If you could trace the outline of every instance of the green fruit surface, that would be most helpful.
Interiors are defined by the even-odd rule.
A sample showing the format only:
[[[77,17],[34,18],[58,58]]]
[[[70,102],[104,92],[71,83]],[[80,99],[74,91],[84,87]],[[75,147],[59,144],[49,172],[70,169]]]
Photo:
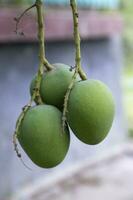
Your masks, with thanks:
[[[66,129],[64,133],[62,132],[62,128],[61,119],[62,115],[61,113],[56,107],[48,105],[40,105],[33,107],[29,110],[27,112],[23,120],[19,131],[18,138],[19,141],[22,147],[27,154],[34,163],[39,166],[43,168],[49,168],[54,167],[60,163],[62,162],[66,155],[69,148],[70,141],[70,137],[68,127],[66,127]]]
[[[40,94],[42,98],[43,101],[47,104],[53,105],[59,107],[57,108],[61,108],[63,107],[64,99],[66,92],[70,83],[72,79],[72,77],[74,73],[75,72],[70,70],[70,66],[63,64],[54,64],[52,65],[56,67],[54,69],[46,73],[43,78],[41,84],[40,90]],[[79,80],[78,78],[76,81]]]
[[[100,81],[91,79],[93,80],[87,80],[76,83],[71,92],[68,104],[68,111],[67,116],[68,122],[75,135],[84,143],[92,145],[100,143],[107,135],[112,125],[115,110],[114,101],[113,97],[110,91],[106,85]]]

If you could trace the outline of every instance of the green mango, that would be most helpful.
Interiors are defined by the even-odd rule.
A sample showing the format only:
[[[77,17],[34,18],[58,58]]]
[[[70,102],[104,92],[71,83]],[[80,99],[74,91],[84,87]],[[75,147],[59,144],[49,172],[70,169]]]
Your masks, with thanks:
[[[56,67],[54,69],[46,73],[43,77],[40,88],[40,94],[42,98],[43,101],[47,104],[53,105],[61,109],[63,108],[64,98],[67,91],[68,87],[71,82],[73,74],[74,74],[74,70],[71,70],[70,66],[63,64],[54,64],[52,65]],[[79,76],[76,80],[77,81],[79,80]]]
[[[43,102],[47,104],[56,106],[57,107],[62,110],[64,101],[64,98],[67,91],[69,85],[72,79],[73,73],[74,75],[74,70],[69,66],[64,64],[58,63],[54,64],[52,64],[55,68],[50,71],[44,73],[41,83],[40,90],[40,94]],[[32,80],[30,84],[30,95],[32,96],[35,85],[36,75]],[[80,80],[79,75],[76,79],[76,81],[78,81]],[[35,99],[35,103],[37,103],[37,99]]]
[[[75,84],[70,94],[68,105],[67,119],[70,126],[70,127],[75,135],[83,142],[87,144],[94,145],[100,143],[107,135],[112,125],[113,120],[115,111],[115,105],[113,97],[108,87],[103,83],[100,81],[91,79],[89,80],[81,81]]]
[[[40,105],[30,108],[26,113],[19,130],[18,136],[18,140],[20,144],[26,153],[35,164],[43,168],[50,168],[54,167],[63,161],[68,151],[70,142],[70,136],[67,124],[64,133],[62,129],[62,124],[61,117],[62,119],[62,114],[56,107],[49,105]]]

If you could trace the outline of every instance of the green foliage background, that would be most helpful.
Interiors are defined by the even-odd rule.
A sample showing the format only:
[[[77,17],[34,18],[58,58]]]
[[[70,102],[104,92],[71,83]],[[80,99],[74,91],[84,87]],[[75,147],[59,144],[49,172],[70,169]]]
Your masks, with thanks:
[[[131,0],[121,0],[121,2],[120,11],[123,17],[124,21],[123,39],[124,54],[125,56],[124,55],[125,65],[125,69],[126,73],[129,73],[127,74],[132,75],[133,71],[133,1]]]
[[[124,71],[122,79],[123,81],[124,101],[125,109],[127,116],[128,126],[129,130],[129,134],[132,138],[133,136],[133,0],[121,0],[121,2],[120,11],[123,17],[124,22],[123,33],[123,41],[124,59]]]

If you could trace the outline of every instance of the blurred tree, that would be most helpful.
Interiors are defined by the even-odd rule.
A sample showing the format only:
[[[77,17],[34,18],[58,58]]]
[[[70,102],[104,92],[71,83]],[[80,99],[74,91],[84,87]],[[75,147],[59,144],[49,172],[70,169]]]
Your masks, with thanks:
[[[123,16],[124,20],[124,25],[123,38],[124,56],[124,74],[123,78],[124,94],[124,99],[125,107],[127,115],[129,130],[129,135],[133,138],[133,99],[133,22],[132,18],[133,10],[133,0],[121,0],[121,3],[120,10]]]
[[[78,4],[81,6],[86,7],[86,6],[91,8],[104,9],[116,9],[118,7],[119,3],[120,0],[77,0]],[[33,3],[35,1],[33,0],[0,0],[0,4],[14,4],[16,5]],[[41,0],[44,1],[46,4],[51,5],[69,5],[69,0]]]
[[[133,1],[131,0],[126,0],[128,1],[122,0],[121,0],[121,4],[120,11],[121,11],[124,18],[125,25],[124,30],[123,38],[124,46],[125,59],[125,63],[126,69],[125,67],[126,72],[130,74],[131,73],[133,73],[133,22],[132,18],[133,10]]]
[[[7,4],[11,5],[10,4],[18,5],[23,4],[31,3],[34,1],[32,0],[0,0],[0,4],[6,5]]]

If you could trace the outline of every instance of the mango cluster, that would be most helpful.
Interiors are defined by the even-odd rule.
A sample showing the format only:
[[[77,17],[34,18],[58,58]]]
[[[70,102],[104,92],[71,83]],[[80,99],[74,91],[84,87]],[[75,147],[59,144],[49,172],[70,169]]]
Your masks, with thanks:
[[[66,116],[67,120],[65,130],[62,129],[62,114],[64,103],[64,98],[66,94],[68,88],[72,80],[73,75],[75,71],[69,66],[64,64],[56,63],[58,64],[53,64],[54,68],[50,71],[46,72],[43,76],[41,83],[40,90],[40,96],[44,103],[43,105],[36,105],[28,110],[23,120],[19,129],[18,139],[22,147],[27,154],[35,164],[43,168],[49,168],[54,167],[63,161],[68,151],[70,143],[70,135],[69,128],[71,128],[76,137],[83,142],[90,145],[94,145],[102,142],[107,135],[112,125],[113,120],[115,111],[114,99],[109,89],[105,84],[98,80],[91,79],[87,80],[81,80],[78,76],[72,89],[68,100],[68,104]],[[30,92],[32,96],[35,85],[36,75],[32,81],[30,87]]]

